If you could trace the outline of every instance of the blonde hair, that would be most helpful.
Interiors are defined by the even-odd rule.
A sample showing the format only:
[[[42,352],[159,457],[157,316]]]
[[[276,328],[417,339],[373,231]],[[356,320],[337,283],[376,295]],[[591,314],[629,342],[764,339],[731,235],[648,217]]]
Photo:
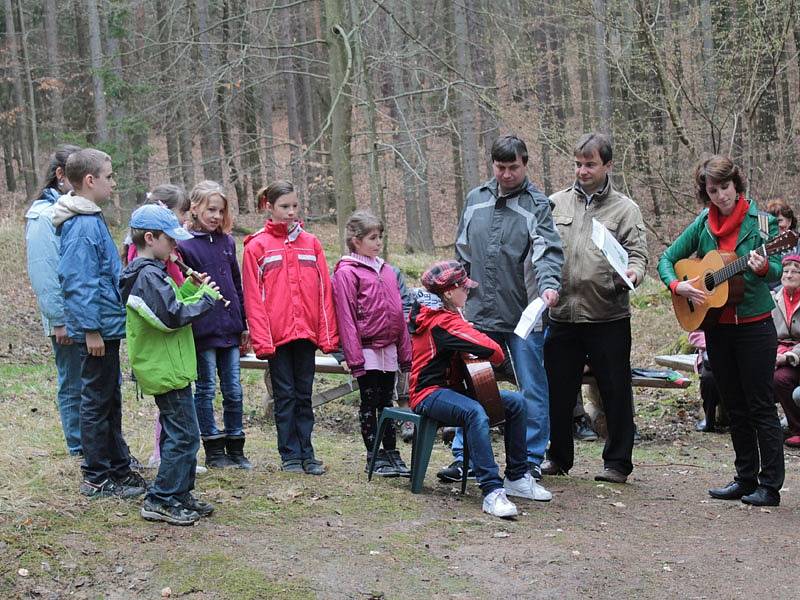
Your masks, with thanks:
[[[230,233],[233,225],[233,217],[230,210],[230,202],[226,196],[223,188],[219,183],[209,180],[205,180],[195,185],[189,196],[190,208],[190,215],[193,225],[197,225],[197,211],[205,207],[213,196],[217,195],[221,197],[225,205],[222,222],[218,230],[223,233]]]
[[[351,215],[346,224],[346,242],[348,247],[351,252],[355,252],[355,245],[352,240],[357,238],[361,240],[374,230],[379,230],[382,236],[384,230],[384,226],[380,219],[367,210],[358,210]]]

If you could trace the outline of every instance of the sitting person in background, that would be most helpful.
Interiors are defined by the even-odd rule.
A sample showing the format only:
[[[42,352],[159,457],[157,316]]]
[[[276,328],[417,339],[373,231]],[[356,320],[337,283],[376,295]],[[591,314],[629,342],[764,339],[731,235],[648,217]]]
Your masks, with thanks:
[[[779,234],[789,230],[795,231],[797,227],[797,220],[792,209],[785,200],[778,198],[768,202],[766,211],[776,217],[779,231]]]
[[[789,434],[784,443],[789,447],[800,447],[800,407],[793,401],[792,393],[800,383],[800,304],[800,254],[788,254],[782,258],[783,272],[781,280],[783,287],[772,293],[776,306],[771,313],[776,328],[778,340],[778,349],[775,361],[774,384],[775,399],[780,402],[787,420]]]

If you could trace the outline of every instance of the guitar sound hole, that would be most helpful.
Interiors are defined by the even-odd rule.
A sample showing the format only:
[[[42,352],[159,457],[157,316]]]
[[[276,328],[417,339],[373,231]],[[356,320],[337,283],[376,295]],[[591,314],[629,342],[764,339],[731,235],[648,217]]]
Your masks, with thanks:
[[[704,279],[705,286],[708,291],[712,291],[714,289],[715,285],[712,274],[707,274],[705,278]]]

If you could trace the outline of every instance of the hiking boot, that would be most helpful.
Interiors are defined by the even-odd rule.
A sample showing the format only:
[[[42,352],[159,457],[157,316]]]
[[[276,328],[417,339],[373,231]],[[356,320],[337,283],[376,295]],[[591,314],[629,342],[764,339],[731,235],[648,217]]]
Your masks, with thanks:
[[[243,449],[245,441],[245,435],[240,435],[238,436],[227,436],[225,439],[225,451],[228,458],[235,464],[237,468],[249,470],[252,469],[252,465],[248,459],[244,454]]]
[[[537,483],[530,473],[526,472],[523,477],[517,480],[510,480],[506,477],[504,480],[504,488],[507,496],[516,496],[540,502],[549,502],[552,498],[552,493]]]
[[[542,462],[540,468],[541,473],[544,475],[553,476],[566,475],[569,473],[555,462],[548,459]]]
[[[440,470],[437,474],[437,478],[443,482],[459,482],[462,480],[463,470],[463,461],[459,460],[455,460],[447,467]],[[467,473],[467,479],[475,479],[474,469],[469,469]]]
[[[598,435],[591,427],[588,417],[585,415],[580,418],[575,420],[573,426],[573,438],[580,441],[598,441]]]
[[[325,473],[325,468],[322,461],[315,458],[310,458],[302,461],[302,471],[306,474],[320,476]]]
[[[80,486],[80,493],[85,496],[93,498],[104,497],[115,497],[125,499],[133,498],[144,494],[146,491],[145,487],[131,487],[116,483],[110,479],[107,479],[98,484],[87,481],[83,481]]]
[[[602,472],[594,477],[595,481],[607,482],[614,483],[624,484],[627,480],[627,476],[620,472],[614,469],[609,468],[605,468]]]
[[[293,473],[304,473],[303,465],[303,461],[299,459],[289,459],[283,461],[281,465],[281,471]]]
[[[483,503],[482,510],[488,514],[502,518],[508,518],[517,516],[518,512],[516,506],[508,500],[505,489],[501,487],[491,492],[484,498]]]
[[[210,503],[197,499],[192,493],[187,493],[185,497],[181,501],[181,505],[187,510],[196,512],[202,517],[210,516],[214,511],[214,506]]]
[[[400,475],[389,457],[385,451],[380,449],[376,458],[373,469],[373,475],[384,477],[397,477]],[[367,459],[367,463],[365,468],[365,472],[369,473],[369,466],[372,458],[372,454],[368,452]]]
[[[205,463],[208,468],[234,468],[239,466],[229,458],[225,453],[226,439],[224,435],[217,435],[201,439],[205,452]]]
[[[141,487],[146,489],[150,487],[151,483],[144,479],[142,475],[135,471],[131,471],[127,476],[120,480],[116,480],[115,483],[122,486],[129,487]]]
[[[186,526],[192,525],[200,519],[200,514],[194,510],[190,510],[181,505],[175,505],[163,503],[148,499],[145,499],[141,508],[140,513],[145,520],[152,521],[162,521],[173,525]]]
[[[398,450],[387,450],[386,455],[394,468],[398,476],[403,477],[411,477],[411,472],[408,466],[404,462]]]

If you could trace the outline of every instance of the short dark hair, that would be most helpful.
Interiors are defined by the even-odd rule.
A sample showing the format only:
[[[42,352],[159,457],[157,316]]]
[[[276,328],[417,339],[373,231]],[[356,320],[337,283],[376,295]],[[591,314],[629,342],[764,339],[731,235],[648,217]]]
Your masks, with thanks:
[[[86,175],[99,176],[101,169],[106,162],[111,163],[111,157],[106,153],[96,149],[88,148],[72,153],[66,161],[65,169],[65,173],[68,179],[74,188],[80,188]]]
[[[145,229],[135,228],[130,228],[131,242],[136,246],[137,250],[141,250],[146,247],[145,234],[149,232],[157,239],[164,233],[162,230]]]
[[[714,155],[698,163],[695,172],[695,191],[698,199],[705,203],[711,202],[706,190],[706,185],[709,180],[715,183],[720,184],[727,182],[733,182],[735,190],[739,194],[743,194],[745,190],[745,178],[739,167],[728,157],[720,155]]]
[[[610,139],[606,135],[601,133],[592,132],[582,135],[574,147],[574,156],[587,157],[592,155],[596,149],[604,165],[613,160],[613,153]]]
[[[514,162],[519,157],[524,165],[527,165],[528,159],[528,152],[526,144],[520,138],[515,135],[505,135],[498,138],[493,142],[491,150],[491,158],[493,162]]]

